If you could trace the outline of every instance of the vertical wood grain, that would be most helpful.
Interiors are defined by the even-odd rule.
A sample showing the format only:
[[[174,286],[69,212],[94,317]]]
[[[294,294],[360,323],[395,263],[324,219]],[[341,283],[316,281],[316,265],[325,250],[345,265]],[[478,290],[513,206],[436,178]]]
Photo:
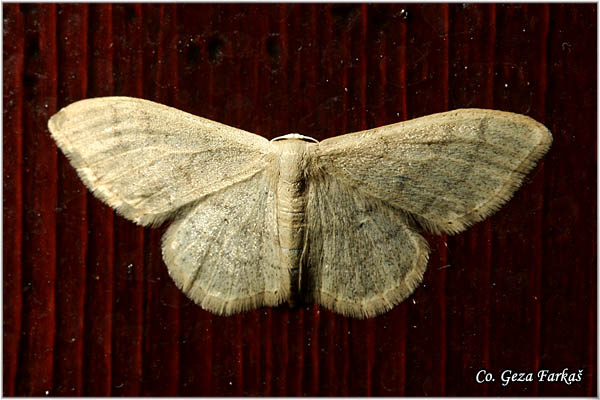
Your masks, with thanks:
[[[368,127],[375,127],[406,120],[407,107],[406,102],[406,11],[402,5],[386,6],[371,6],[368,11],[368,35],[366,42],[372,45],[365,55],[368,59],[367,112]],[[406,364],[406,312],[407,302],[403,302],[389,312],[373,320],[375,327],[375,336],[370,343],[375,350],[372,376],[372,394],[378,396],[403,396],[405,388]]]
[[[86,286],[86,257],[88,249],[87,190],[65,156],[59,151],[58,176],[57,238],[57,249],[56,310],[57,315],[55,353],[55,395],[76,396],[83,394],[84,331],[85,300]],[[58,76],[58,109],[76,101],[85,98],[87,94],[88,5],[63,4],[58,6],[57,34],[58,46],[57,54]],[[67,248],[71,251],[60,251]]]
[[[22,297],[23,223],[23,110],[23,90],[25,43],[25,24],[23,14],[18,4],[3,5],[4,20],[3,29],[3,159],[3,327],[3,395],[8,396],[16,396],[17,373],[21,348],[22,311],[23,301]]]
[[[574,390],[593,396],[597,396],[597,356],[590,353],[596,353],[596,319],[589,319],[589,313],[597,310],[597,241],[596,224],[589,222],[597,219],[597,153],[597,127],[592,122],[597,119],[597,58],[592,50],[597,48],[596,24],[597,4],[592,7],[570,4],[551,6],[548,40],[548,101],[546,105],[547,124],[554,137],[553,147],[544,161],[545,176],[551,177],[544,188],[544,230],[543,243],[545,264],[542,289],[541,354],[540,363],[543,367],[560,371],[567,366],[571,370],[584,369],[584,382],[575,384],[577,389],[571,387],[540,385],[540,395],[570,395]]]
[[[213,9],[204,5],[195,6],[181,4],[177,4],[177,40],[176,44],[177,58],[177,86],[175,107],[208,118],[217,119],[215,101],[215,70],[222,61],[223,53],[223,43],[218,33],[212,34],[211,20],[216,17]],[[186,396],[206,395],[215,393],[213,375],[217,373],[219,360],[230,357],[230,353],[213,358],[213,346],[223,332],[214,329],[213,323],[216,318],[196,305],[184,296],[181,296],[180,311],[180,328],[179,395]]]
[[[88,192],[88,240],[87,269],[84,330],[85,344],[85,355],[83,371],[84,377],[84,394],[88,396],[107,396],[111,395],[112,359],[113,349],[112,345],[114,272],[114,254],[113,211]],[[88,37],[90,50],[88,54],[88,98],[113,95],[113,67],[114,47],[112,43],[112,5],[90,5],[88,15]]]
[[[215,48],[220,49],[214,55],[212,78],[211,84],[215,93],[213,100],[214,117],[229,125],[239,127],[243,105],[241,89],[241,67],[239,63],[239,34],[234,37],[226,33],[234,31],[238,32],[239,26],[239,17],[244,14],[240,9],[232,10],[230,5],[222,4],[212,8],[212,14],[208,26],[216,33],[212,38]],[[214,316],[213,321],[214,334],[218,334],[224,340],[215,340],[212,345],[213,359],[218,362],[213,363],[211,386],[206,389],[211,390],[218,396],[241,396],[243,385],[243,363],[241,315],[237,314],[230,317]]]
[[[115,254],[114,265],[114,288],[113,323],[113,358],[111,394],[119,396],[139,396],[141,385],[143,308],[144,284],[144,237],[142,228],[118,216],[114,221]],[[141,31],[142,20],[141,5],[121,5],[114,5],[112,10],[113,26],[112,44],[116,55],[113,62],[114,91],[119,94],[135,97],[142,97],[143,69],[143,55],[141,43],[142,38]]]
[[[522,188],[503,209],[502,215],[494,215],[491,220],[493,229],[492,288],[492,323],[498,324],[510,318],[520,328],[519,335],[508,335],[497,331],[491,333],[491,359],[500,359],[491,367],[500,370],[512,368],[518,363],[525,370],[536,370],[538,348],[536,310],[540,297],[537,287],[541,270],[541,248],[540,243],[543,205],[538,194],[543,188],[543,172],[538,175],[530,174]],[[494,105],[499,109],[527,114],[544,107],[545,69],[545,46],[547,23],[546,9],[539,5],[524,5],[520,7],[497,7],[497,19],[503,21],[502,25],[498,24],[495,57],[504,61],[495,64]],[[505,387],[492,386],[489,394],[517,395],[536,394],[536,385],[512,385]],[[524,360],[522,352],[526,347],[530,356]],[[539,62],[537,71],[531,67]],[[511,302],[512,297],[520,300]],[[542,171],[540,165],[536,171]],[[519,201],[525,201],[520,207]]]
[[[47,119],[56,112],[56,85],[57,77],[56,54],[56,7],[52,5],[32,5],[22,5],[25,24],[25,38],[24,81],[27,85],[24,89],[23,115],[24,121],[23,150],[23,243],[22,278],[24,287],[23,300],[22,337],[17,392],[31,396],[49,395],[53,390],[53,365],[56,315],[55,310],[56,244],[57,170],[57,152],[56,147],[46,128]]]
[[[445,394],[446,365],[446,279],[448,260],[447,238],[444,234],[439,236],[426,235],[430,248],[429,263],[421,286],[409,300],[418,306],[409,308],[409,323],[407,327],[407,395],[441,396]],[[449,9],[447,5],[434,6],[430,5],[407,7],[407,35],[412,38],[419,37],[422,42],[418,46],[409,41],[407,49],[407,99],[408,109],[407,114],[409,118],[447,110],[448,106],[448,89]],[[425,378],[415,371],[426,368],[429,372]]]
[[[475,225],[463,233],[449,238],[449,247],[455,249],[448,263],[448,296],[447,311],[449,316],[448,337],[448,371],[454,371],[448,374],[448,395],[458,396],[464,393],[483,395],[487,393],[489,385],[478,384],[475,380],[476,373],[482,369],[491,370],[489,351],[490,309],[490,281],[492,248],[491,243],[491,223],[489,218]],[[494,78],[494,52],[496,37],[496,6],[492,4],[486,5],[472,4],[463,6],[456,5],[451,7],[451,18],[452,34],[450,40],[450,81],[449,85],[450,109],[470,107],[493,108]]]
[[[367,129],[366,112],[367,106],[367,79],[370,71],[367,71],[367,51],[366,46],[371,46],[366,37],[368,12],[366,5],[354,5],[345,10],[343,8],[339,14],[342,29],[348,41],[348,51],[340,61],[343,62],[347,77],[347,82],[343,89],[348,103],[346,113],[348,121],[347,130],[349,132]],[[369,319],[364,321],[356,320],[350,321],[351,338],[351,368],[357,376],[349,381],[349,389],[351,393],[362,396],[370,396],[372,392],[372,373],[374,361],[374,319]]]
[[[142,396],[176,396],[178,392],[180,372],[179,368],[180,356],[179,348],[180,334],[180,303],[182,294],[169,277],[166,266],[162,260],[161,237],[165,229],[149,229],[144,232],[145,276],[145,295],[142,388]],[[177,36],[176,28],[177,20],[177,9],[175,4],[163,4],[158,7],[147,5],[142,6],[143,30],[143,54],[144,98],[174,106],[178,81]]]

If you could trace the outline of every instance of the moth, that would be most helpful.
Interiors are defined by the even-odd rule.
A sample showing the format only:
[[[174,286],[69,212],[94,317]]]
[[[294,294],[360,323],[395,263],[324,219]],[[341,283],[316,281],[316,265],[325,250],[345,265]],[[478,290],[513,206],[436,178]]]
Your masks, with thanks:
[[[409,296],[421,282],[428,262],[428,244],[418,231],[455,234],[492,214],[514,194],[525,176],[550,147],[553,138],[547,128],[529,117],[512,113],[480,109],[459,109],[319,141],[295,132],[272,140],[146,100],[124,97],[107,97],[77,101],[58,112],[47,122],[51,134],[90,191],[124,217],[144,227],[172,221],[162,240],[162,254],[172,279],[185,294],[203,308],[217,314],[226,315],[285,302],[314,302],[343,315],[362,318],[384,313]]]

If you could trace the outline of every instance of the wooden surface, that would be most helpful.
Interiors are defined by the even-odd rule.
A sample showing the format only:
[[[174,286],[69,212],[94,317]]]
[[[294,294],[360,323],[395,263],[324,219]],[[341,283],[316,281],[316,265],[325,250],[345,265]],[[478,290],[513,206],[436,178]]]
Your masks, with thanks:
[[[276,5],[216,5],[4,4],[3,227],[4,350],[3,395],[519,395],[596,395],[596,106],[596,5],[442,5]],[[455,237],[427,236],[433,250],[423,283],[410,298],[387,314],[368,320],[347,319],[318,307],[265,309],[227,318],[210,315],[186,299],[171,282],[160,255],[161,229],[142,229],[119,217],[89,194],[48,134],[46,120],[60,108],[84,97],[123,95],[146,98],[272,138],[293,131],[319,139],[460,107],[490,108],[527,114],[548,126],[554,135],[554,146],[507,205],[489,219]],[[543,369],[559,372],[583,369],[582,380],[573,384],[538,382],[501,384],[501,371],[534,372]],[[493,372],[496,382],[477,384],[474,378],[481,369]]]

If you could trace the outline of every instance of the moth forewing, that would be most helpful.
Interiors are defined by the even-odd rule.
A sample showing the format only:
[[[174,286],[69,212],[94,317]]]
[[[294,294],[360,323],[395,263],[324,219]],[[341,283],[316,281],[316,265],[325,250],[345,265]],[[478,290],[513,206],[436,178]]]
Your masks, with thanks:
[[[526,116],[500,111],[476,109],[460,109],[328,139],[320,143],[320,165],[325,171],[410,214],[426,229],[434,233],[457,233],[490,215],[511,198],[525,176],[548,150],[552,141],[551,133],[541,124]]]

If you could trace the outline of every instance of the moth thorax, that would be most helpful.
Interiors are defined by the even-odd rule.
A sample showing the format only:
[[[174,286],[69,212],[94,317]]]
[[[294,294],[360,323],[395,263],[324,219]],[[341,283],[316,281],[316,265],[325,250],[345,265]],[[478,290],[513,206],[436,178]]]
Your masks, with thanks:
[[[274,138],[270,141],[276,142],[274,141],[281,141],[293,139],[298,140],[305,141],[303,142],[319,143],[319,141],[311,137],[307,136],[297,133],[291,133],[285,135]]]

